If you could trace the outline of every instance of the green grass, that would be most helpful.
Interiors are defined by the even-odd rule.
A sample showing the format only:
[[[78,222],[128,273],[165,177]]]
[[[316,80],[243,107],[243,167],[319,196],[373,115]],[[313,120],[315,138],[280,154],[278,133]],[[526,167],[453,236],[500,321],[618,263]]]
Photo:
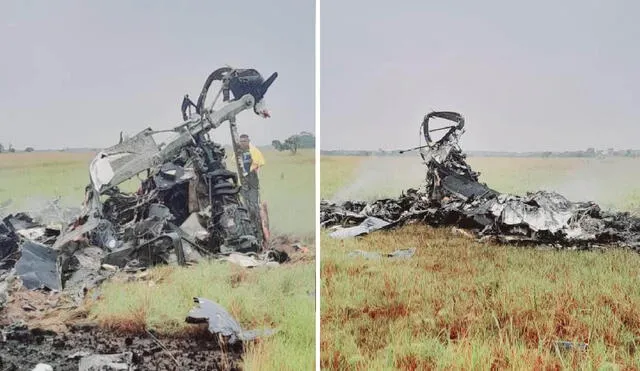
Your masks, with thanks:
[[[187,313],[194,306],[192,297],[204,297],[221,304],[236,318],[245,329],[266,328],[277,328],[279,332],[250,346],[244,358],[244,366],[248,369],[274,369],[297,370],[313,368],[315,356],[315,336],[314,297],[309,295],[314,289],[315,266],[311,264],[298,264],[273,268],[249,270],[237,267],[228,263],[211,261],[187,268],[169,267],[154,269],[146,280],[124,284],[114,282],[106,283],[100,288],[102,297],[91,307],[91,316],[101,321],[104,326],[126,331],[130,330],[151,329],[164,333],[178,333],[192,326],[184,322]]]
[[[294,156],[287,152],[263,151],[267,164],[260,172],[261,194],[268,206],[272,235],[287,234],[302,238],[311,249],[302,260],[270,270],[259,269],[251,270],[237,268],[227,263],[209,262],[187,268],[159,267],[150,270],[149,280],[130,283],[112,282],[101,286],[101,298],[89,306],[91,316],[106,326],[124,325],[135,331],[141,328],[151,328],[164,333],[181,332],[185,327],[184,318],[193,304],[192,297],[201,296],[218,302],[229,310],[245,328],[276,327],[280,330],[277,334],[249,346],[243,360],[245,369],[277,369],[296,370],[313,368],[315,356],[315,300],[306,293],[315,290],[315,273],[314,255],[315,207],[314,150],[301,150]],[[85,186],[89,183],[88,166],[93,153],[30,153],[0,154],[0,201],[13,200],[11,211],[36,209],[52,198],[61,197],[63,204],[79,207],[83,199]],[[139,185],[135,179],[123,185],[122,189],[132,191]],[[230,156],[227,163],[230,169],[236,171]]]
[[[23,207],[30,207],[32,202],[40,202],[54,198],[61,197],[64,203],[75,206],[79,206],[84,197],[84,188],[89,182],[88,165],[93,155],[89,153],[73,153],[54,152],[50,153],[6,153],[0,154],[0,201],[13,200],[12,209],[17,210]]]
[[[321,289],[321,365],[328,369],[537,369],[640,369],[640,291],[637,284],[640,270],[640,254],[621,250],[611,250],[604,252],[549,251],[483,244],[454,234],[448,229],[414,225],[392,231],[375,233],[358,239],[334,240],[322,233]],[[638,166],[638,159],[616,159],[600,162],[576,159],[501,159],[475,158],[470,161],[475,169],[482,172],[481,179],[494,189],[515,193],[562,186],[580,193],[580,181],[593,181],[610,192],[596,195],[616,208],[631,209],[636,205],[640,189],[631,180],[640,175],[624,173],[627,166]],[[351,159],[321,168],[322,189],[328,184],[324,197],[330,197],[357,182],[342,175],[349,170],[355,175],[376,170],[375,161]],[[404,169],[411,174],[383,182],[371,183],[364,193],[374,195],[378,189],[399,189],[418,185],[422,175],[408,158],[395,158],[381,167]],[[383,260],[376,261],[346,257],[353,250],[389,252],[408,247],[417,247],[417,255],[408,260],[397,261]],[[557,340],[589,343],[587,351],[567,351],[555,347]]]
[[[290,152],[264,151],[266,163],[259,173],[261,190],[261,196],[268,204],[269,218],[274,234],[293,234],[306,237],[311,242],[315,236],[315,155],[313,149],[300,149],[296,155],[291,155]],[[228,165],[228,169],[236,170],[235,166],[231,167],[230,160]]]

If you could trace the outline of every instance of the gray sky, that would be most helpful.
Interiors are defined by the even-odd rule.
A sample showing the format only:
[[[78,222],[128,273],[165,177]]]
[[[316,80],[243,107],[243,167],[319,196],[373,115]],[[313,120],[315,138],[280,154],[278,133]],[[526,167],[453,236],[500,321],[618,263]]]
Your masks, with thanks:
[[[312,0],[240,1],[66,1],[16,1],[0,1],[0,144],[12,143],[18,150],[30,145],[37,148],[86,147],[105,147],[116,143],[121,129],[133,134],[147,126],[166,130],[181,121],[180,104],[185,92],[196,100],[208,73],[227,64],[240,68],[255,68],[266,78],[276,70],[280,75],[267,93],[266,102],[272,114],[270,119],[261,119],[250,110],[237,117],[240,130],[249,133],[254,143],[263,144],[305,130],[314,132],[314,32],[315,6]],[[228,124],[213,132],[213,139],[228,144]]]
[[[398,149],[418,145],[418,128],[423,116],[432,110],[453,110],[464,114],[468,128],[462,140],[463,148],[469,150],[574,150],[590,147],[640,148],[640,49],[637,44],[640,39],[640,2],[634,1],[463,1],[325,1],[321,2],[321,145],[323,149]]]

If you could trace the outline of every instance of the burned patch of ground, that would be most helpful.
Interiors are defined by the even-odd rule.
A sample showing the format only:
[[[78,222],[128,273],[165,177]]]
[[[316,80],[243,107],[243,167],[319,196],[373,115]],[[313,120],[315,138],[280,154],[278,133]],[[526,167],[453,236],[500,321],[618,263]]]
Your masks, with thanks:
[[[92,354],[112,354],[129,352],[133,354],[133,364],[139,369],[172,370],[179,369],[216,370],[223,369],[227,370],[240,369],[241,346],[226,349],[220,346],[217,338],[205,331],[195,331],[179,336],[167,337],[148,333],[134,334],[120,334],[94,328],[73,329],[66,334],[54,334],[50,332],[31,330],[13,330],[4,335],[6,341],[1,344],[2,350],[0,357],[0,370],[30,370],[39,363],[49,364],[56,370],[77,370],[81,356]]]

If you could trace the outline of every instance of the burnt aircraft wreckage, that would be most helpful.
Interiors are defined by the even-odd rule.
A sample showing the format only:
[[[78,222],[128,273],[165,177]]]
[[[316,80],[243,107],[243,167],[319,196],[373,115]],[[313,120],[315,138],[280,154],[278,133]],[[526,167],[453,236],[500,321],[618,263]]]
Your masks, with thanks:
[[[571,202],[558,193],[546,191],[531,192],[523,196],[504,194],[490,188],[479,181],[479,174],[470,167],[459,145],[459,139],[464,132],[465,119],[457,112],[431,112],[425,116],[421,126],[421,135],[426,141],[426,145],[407,150],[418,150],[427,170],[424,189],[407,189],[398,199],[383,199],[372,202],[348,201],[339,205],[327,200],[321,200],[321,226],[334,229],[330,235],[335,238],[353,237],[366,234],[376,230],[387,229],[410,223],[423,223],[433,226],[453,226],[467,230],[480,240],[492,240],[497,242],[542,245],[547,244],[560,248],[578,248],[582,249],[606,245],[615,245],[640,251],[640,219],[627,213],[604,211],[594,202]],[[435,129],[428,127],[435,117],[451,121],[453,125]],[[433,140],[431,133],[441,130],[448,130],[439,140]]]
[[[109,273],[117,269],[134,270],[158,264],[184,264],[208,256],[225,258],[230,254],[242,254],[255,260],[284,262],[287,256],[269,246],[267,219],[260,205],[247,204],[243,195],[247,193],[235,119],[240,112],[251,108],[259,116],[266,118],[270,116],[265,107],[264,96],[278,74],[273,74],[265,80],[255,69],[236,69],[225,67],[216,70],[208,77],[196,104],[185,95],[181,109],[184,122],[170,130],[156,131],[148,128],[135,135],[99,152],[89,166],[90,183],[86,188],[82,210],[72,218],[58,218],[56,227],[23,213],[9,215],[0,222],[0,283],[8,276],[18,276],[27,289],[73,290],[81,294],[108,277]],[[225,167],[225,148],[209,138],[209,132],[227,121],[229,122],[238,174]],[[142,179],[136,192],[124,192],[118,187],[135,177]],[[209,89],[215,80],[222,84],[209,108],[205,104]],[[161,144],[156,143],[155,135],[169,132],[174,136]],[[222,105],[215,110],[214,105],[222,94]]]

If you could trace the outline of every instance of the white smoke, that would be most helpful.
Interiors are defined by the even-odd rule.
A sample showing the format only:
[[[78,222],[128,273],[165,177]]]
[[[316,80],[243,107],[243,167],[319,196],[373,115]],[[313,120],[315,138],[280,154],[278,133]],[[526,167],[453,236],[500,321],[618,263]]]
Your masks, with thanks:
[[[371,201],[383,198],[395,198],[408,188],[419,188],[423,186],[426,169],[418,155],[414,157],[395,157],[373,156],[362,160],[356,170],[351,182],[344,186],[332,197],[332,201],[337,202],[343,202],[350,199],[355,200]]]

